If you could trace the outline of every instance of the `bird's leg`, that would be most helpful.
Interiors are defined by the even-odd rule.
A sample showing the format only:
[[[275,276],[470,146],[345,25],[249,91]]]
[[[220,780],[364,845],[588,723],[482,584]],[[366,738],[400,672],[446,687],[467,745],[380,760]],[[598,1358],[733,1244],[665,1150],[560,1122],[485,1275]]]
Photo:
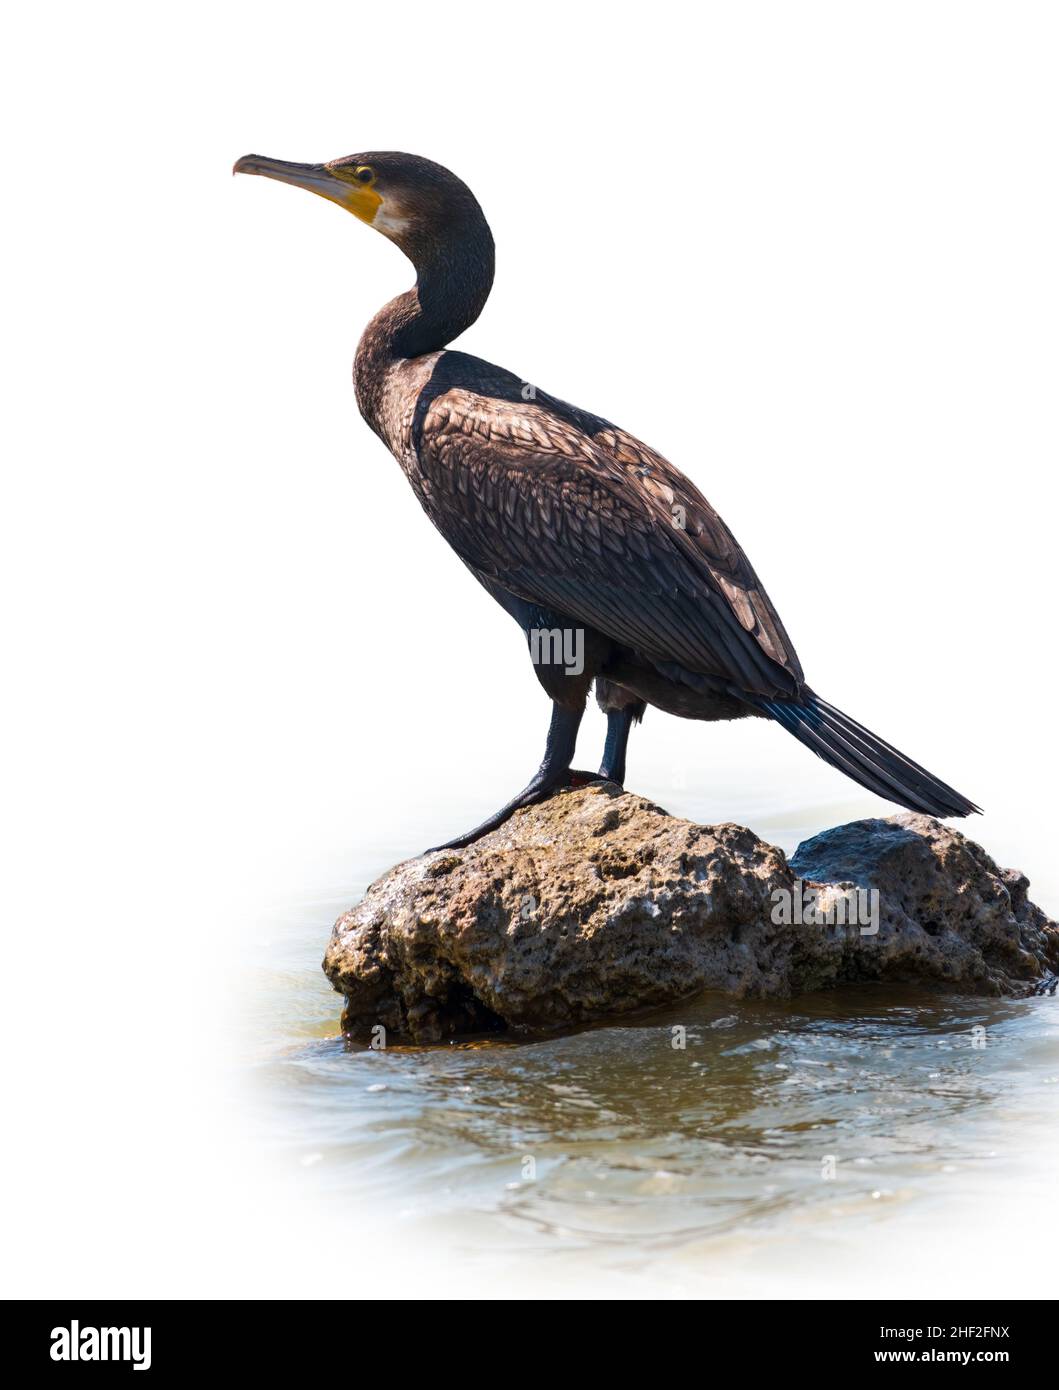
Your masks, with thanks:
[[[605,745],[599,775],[602,779],[613,782],[620,786],[624,784],[626,764],[626,750],[631,729],[637,716],[633,706],[607,712],[607,731]]]
[[[600,778],[624,786],[627,744],[632,726],[643,718],[647,703],[628,689],[603,676],[598,676],[595,683],[597,702],[607,717],[607,733],[603,757],[599,772]]]
[[[433,849],[451,849],[464,847],[503,824],[516,810],[546,801],[559,788],[570,784],[582,785],[599,779],[590,774],[570,771],[575,749],[578,730],[583,714],[583,708],[573,710],[554,703],[544,756],[540,766],[528,785],[502,808],[473,830]]]

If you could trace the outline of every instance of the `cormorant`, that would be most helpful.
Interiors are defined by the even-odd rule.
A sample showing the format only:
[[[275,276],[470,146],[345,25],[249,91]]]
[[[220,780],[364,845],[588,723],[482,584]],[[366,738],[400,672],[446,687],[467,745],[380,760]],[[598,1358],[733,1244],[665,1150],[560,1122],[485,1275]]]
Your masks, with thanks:
[[[860,785],[909,809],[938,816],[964,816],[980,808],[817,695],[807,685],[793,645],[744,552],[703,494],[669,462],[611,422],[551,396],[504,369],[447,346],[477,319],[491,290],[495,243],[472,191],[445,167],[411,154],[373,151],[321,164],[300,164],[249,155],[237,161],[233,172],[265,176],[309,190],[343,207],[395,243],[416,267],[416,285],[378,311],[362,335],[353,367],[360,414],[398,460],[428,517],[479,581],[525,631],[537,677],[553,704],[543,761],[527,787],[479,827],[442,847],[461,847],[504,822],[518,808],[544,800],[562,786],[597,779],[571,769],[577,734],[592,683],[608,724],[598,779],[623,784],[628,734],[649,704],[680,717],[711,721],[756,716],[774,719],[814,752]]]

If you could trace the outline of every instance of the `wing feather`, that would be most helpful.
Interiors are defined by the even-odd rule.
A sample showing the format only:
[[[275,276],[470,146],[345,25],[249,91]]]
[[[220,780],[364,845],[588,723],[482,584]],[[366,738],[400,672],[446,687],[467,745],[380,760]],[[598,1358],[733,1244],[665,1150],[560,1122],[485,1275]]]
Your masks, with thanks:
[[[495,389],[480,370],[469,385],[444,383],[421,402],[415,452],[419,478],[411,478],[426,512],[463,560],[478,574],[527,600],[565,612],[657,664],[673,666],[766,696],[798,694],[803,678],[797,656],[759,580],[728,528],[699,491],[670,464],[624,431],[545,397],[512,399],[511,376],[499,373]]]

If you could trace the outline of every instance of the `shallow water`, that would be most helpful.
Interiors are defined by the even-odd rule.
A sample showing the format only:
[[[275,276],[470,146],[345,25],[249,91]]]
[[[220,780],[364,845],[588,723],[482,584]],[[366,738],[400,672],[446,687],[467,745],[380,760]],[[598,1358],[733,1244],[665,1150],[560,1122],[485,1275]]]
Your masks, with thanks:
[[[479,1291],[780,1294],[928,1293],[943,1279],[946,1293],[1014,1292],[1020,1278],[1034,1297],[1039,1239],[1055,1170],[1054,1108],[1059,1084],[1059,1001],[935,997],[910,987],[863,985],[782,1002],[745,1002],[714,993],[614,1026],[532,1041],[491,1038],[432,1048],[350,1049],[338,1034],[339,1004],[319,966],[331,924],[393,855],[377,846],[362,878],[277,914],[265,936],[252,1061],[263,1141],[291,1176],[329,1208],[364,1211],[364,1229],[410,1243],[419,1256],[445,1255]],[[798,837],[772,832],[790,850]]]

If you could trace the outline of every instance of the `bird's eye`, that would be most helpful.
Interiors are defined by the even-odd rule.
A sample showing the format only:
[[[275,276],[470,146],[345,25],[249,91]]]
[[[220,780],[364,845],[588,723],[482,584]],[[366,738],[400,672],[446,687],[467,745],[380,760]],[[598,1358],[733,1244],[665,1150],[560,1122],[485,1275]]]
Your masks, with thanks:
[[[368,166],[358,166],[354,172],[354,178],[360,183],[364,185],[369,186],[375,182],[375,174],[373,169]]]

